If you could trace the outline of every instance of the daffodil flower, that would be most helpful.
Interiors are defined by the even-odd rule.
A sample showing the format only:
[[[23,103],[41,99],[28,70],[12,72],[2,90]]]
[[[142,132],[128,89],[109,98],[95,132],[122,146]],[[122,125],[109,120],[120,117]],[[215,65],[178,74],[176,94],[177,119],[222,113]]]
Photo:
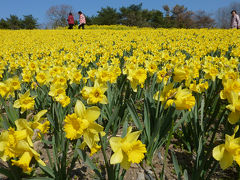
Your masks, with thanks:
[[[239,128],[239,126],[237,126],[234,130],[234,134],[232,135],[233,136],[225,135],[225,144],[222,144],[215,147],[212,154],[215,160],[216,159],[220,164],[220,166],[223,170],[226,169],[231,166],[234,160],[240,165],[240,136],[239,138],[235,138],[235,135]]]
[[[99,136],[99,132],[103,137],[105,134],[103,131],[104,128],[100,125],[95,122],[95,120],[99,118],[100,113],[100,109],[96,106],[90,107],[86,109],[84,105],[81,101],[77,100],[74,111],[75,111],[72,115],[67,115],[64,121],[65,122],[64,129],[65,133],[66,131],[66,137],[69,139],[77,139],[83,136],[83,142],[81,147],[84,148],[86,144],[91,150],[91,154],[92,154],[97,151],[95,150],[100,148],[96,143],[100,141]]]
[[[98,102],[102,104],[106,104],[108,103],[108,99],[107,98],[104,94],[107,89],[107,87],[102,86],[97,82],[99,81],[95,81],[94,85],[93,87],[89,87],[85,86],[82,91],[82,94],[85,99],[87,99],[87,103],[90,104],[94,104],[98,103]]]
[[[177,110],[182,110],[186,109],[190,110],[195,104],[195,98],[192,94],[192,92],[188,89],[182,89],[180,86],[177,91],[175,96],[174,97],[174,101],[173,101],[175,105]]]
[[[35,97],[30,97],[30,90],[29,90],[24,94],[19,94],[19,99],[15,101],[13,107],[17,108],[21,108],[21,113],[23,113],[27,110],[33,110],[34,108],[35,101],[34,100]]]
[[[144,157],[144,153],[146,153],[146,151],[145,144],[144,144],[139,140],[137,140],[141,132],[142,131],[130,132],[132,131],[132,127],[129,127],[127,133],[127,134],[124,138],[118,137],[112,137],[110,140],[110,145],[114,153],[111,157],[110,162],[111,164],[115,164],[120,163],[121,166],[125,169],[129,169],[132,162],[133,163],[140,163]]]
[[[0,157],[3,161],[7,161],[8,159],[21,157],[20,158],[19,160],[11,160],[13,165],[19,166],[19,167],[23,169],[23,171],[28,173],[32,171],[32,169],[28,166],[33,156],[37,162],[44,166],[45,166],[45,164],[40,158],[40,154],[35,151],[29,144],[27,140],[27,138],[28,134],[26,129],[24,130],[19,130],[15,131],[12,127],[8,129],[10,130],[1,132],[0,139]]]

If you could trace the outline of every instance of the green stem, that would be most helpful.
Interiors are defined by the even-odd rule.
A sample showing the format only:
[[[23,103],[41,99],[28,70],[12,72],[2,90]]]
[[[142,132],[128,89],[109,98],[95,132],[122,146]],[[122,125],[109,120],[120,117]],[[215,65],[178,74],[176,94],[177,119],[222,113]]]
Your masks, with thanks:
[[[150,165],[154,174],[154,175],[156,179],[157,180],[158,180],[158,176],[157,175],[154,167],[152,163]]]
[[[123,179],[126,173],[126,171],[127,170],[123,169],[120,177],[120,180],[124,180]]]
[[[108,161],[106,154],[105,149],[102,138],[99,132],[99,137],[101,146],[101,150],[103,155],[106,166],[107,173],[108,175],[108,179],[115,179],[113,172],[112,173],[111,168]]]
[[[46,148],[47,155],[50,163],[50,166],[53,167],[52,159],[51,158],[50,153],[48,148]]]
[[[168,153],[169,145],[170,147],[170,142],[172,138],[173,131],[174,125],[174,120],[172,120],[172,124],[171,129],[168,136],[168,140],[166,145],[166,149],[165,153],[164,158],[163,168],[161,174],[161,178],[159,178],[163,180],[164,178],[164,170],[166,165],[166,161]]]

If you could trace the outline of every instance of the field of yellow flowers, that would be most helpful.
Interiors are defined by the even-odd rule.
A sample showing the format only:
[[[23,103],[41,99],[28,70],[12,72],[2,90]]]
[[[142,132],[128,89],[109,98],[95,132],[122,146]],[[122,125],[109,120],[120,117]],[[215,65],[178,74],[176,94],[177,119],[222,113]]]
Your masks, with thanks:
[[[0,173],[12,180],[23,179],[84,179],[84,176],[73,176],[72,173],[78,163],[83,164],[92,170],[91,179],[101,179],[122,180],[133,165],[143,170],[145,177],[156,179],[165,179],[165,171],[168,165],[168,159],[172,162],[174,169],[172,173],[176,179],[212,179],[216,176],[216,172],[223,174],[230,170],[237,178],[240,171],[240,133],[238,132],[240,115],[240,80],[239,76],[240,44],[240,31],[234,30],[153,29],[143,28],[114,29],[98,27],[84,30],[0,30],[0,42],[1,46],[0,57],[0,116]],[[154,160],[157,156],[161,159],[162,165],[160,169],[155,167]],[[178,155],[179,149],[187,155],[185,162],[180,160]],[[104,163],[97,161],[101,155]],[[160,156],[159,148],[163,150]]]

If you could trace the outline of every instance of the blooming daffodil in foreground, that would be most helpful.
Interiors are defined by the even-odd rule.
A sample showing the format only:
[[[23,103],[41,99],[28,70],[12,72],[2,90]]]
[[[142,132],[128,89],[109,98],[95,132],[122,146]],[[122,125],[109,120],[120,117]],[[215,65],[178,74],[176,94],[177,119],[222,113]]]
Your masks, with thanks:
[[[144,144],[139,140],[137,140],[141,132],[142,131],[130,132],[132,131],[132,127],[129,127],[127,133],[127,134],[124,138],[118,137],[112,137],[110,140],[110,145],[114,153],[111,157],[110,162],[111,164],[115,164],[120,163],[121,167],[125,169],[129,169],[132,162],[133,163],[140,163],[144,157],[144,153],[148,152],[146,150],[145,144]]]

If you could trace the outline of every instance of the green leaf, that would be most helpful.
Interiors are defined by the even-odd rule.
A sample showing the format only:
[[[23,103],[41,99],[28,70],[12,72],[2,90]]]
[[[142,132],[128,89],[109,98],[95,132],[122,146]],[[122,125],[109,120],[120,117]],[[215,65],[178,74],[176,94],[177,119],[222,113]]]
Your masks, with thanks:
[[[109,114],[111,114],[109,118],[108,116],[108,122],[105,128],[105,132],[108,133],[110,127],[117,119],[120,107],[118,106],[116,107],[115,107],[113,112],[111,113]],[[107,109],[107,106],[106,107]]]
[[[203,145],[202,140],[202,136],[200,136],[199,141],[197,153],[197,157],[196,162],[197,163],[196,166],[199,167],[200,166],[199,161],[202,151]]]
[[[187,112],[183,111],[183,117],[178,121],[177,121],[176,125],[175,125],[173,130],[175,131],[180,125],[186,121],[188,116],[190,112],[188,110]]]
[[[22,178],[22,180],[53,180],[54,178],[38,177],[34,177],[36,178]]]
[[[48,166],[43,166],[40,164],[39,163],[39,167],[46,173],[53,178],[55,178],[55,176],[53,170]]]
[[[135,124],[139,130],[142,130],[143,128],[141,122],[139,118],[136,110],[132,99],[131,98],[129,102],[127,102],[127,106],[130,114]]]
[[[58,156],[58,152],[57,149],[61,149],[57,147],[57,140],[54,138],[58,137],[54,134],[53,138],[52,136],[53,149],[52,153],[53,157],[53,159],[55,166],[56,169],[60,169],[60,164],[57,154]]]
[[[146,134],[148,142],[150,142],[151,136],[151,123],[150,125],[151,119],[150,112],[150,108],[149,104],[148,99],[145,99],[144,102],[144,122]]]
[[[188,180],[188,173],[186,169],[184,171],[184,180]]]
[[[11,102],[9,102],[9,106],[7,108],[5,105],[6,112],[8,117],[12,124],[14,124],[17,119],[19,119],[19,114],[17,109],[13,108],[13,106]]]
[[[91,160],[85,152],[79,149],[77,149],[77,152],[78,154],[85,163],[97,174],[100,179],[103,179],[100,172],[96,166]]]
[[[201,128],[202,132],[204,132],[204,128],[203,121],[204,111],[205,101],[203,96],[202,95],[201,102]]]
[[[1,115],[2,119],[1,121],[3,121],[1,123],[4,129],[8,129],[10,126],[10,124],[8,120],[5,116],[6,115]]]
[[[128,125],[128,121],[126,119],[123,124],[123,130],[121,138],[122,136],[122,138],[126,136],[127,132]]]
[[[171,152],[172,158],[173,163],[176,174],[178,178],[178,180],[181,180],[181,173],[182,173],[177,160],[176,157],[173,152]]]
[[[0,168],[0,174],[2,174],[6,176],[10,179],[15,179],[15,178],[12,173],[12,172],[4,168]]]

